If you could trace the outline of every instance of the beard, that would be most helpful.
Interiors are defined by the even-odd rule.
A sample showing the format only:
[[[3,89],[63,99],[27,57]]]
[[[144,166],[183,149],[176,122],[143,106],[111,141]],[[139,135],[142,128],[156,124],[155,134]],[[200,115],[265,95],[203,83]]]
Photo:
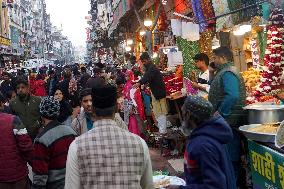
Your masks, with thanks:
[[[194,130],[192,126],[191,125],[190,121],[183,121],[182,124],[181,128],[181,132],[187,137],[191,135],[192,131]]]
[[[18,95],[20,100],[24,100],[27,96],[27,94],[21,93],[19,94]]]

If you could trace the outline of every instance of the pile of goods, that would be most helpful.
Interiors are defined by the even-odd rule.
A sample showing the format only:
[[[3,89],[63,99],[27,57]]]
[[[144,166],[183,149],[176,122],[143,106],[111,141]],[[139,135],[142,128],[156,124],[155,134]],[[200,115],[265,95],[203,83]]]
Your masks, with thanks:
[[[168,96],[170,96],[175,93],[180,93],[180,92],[183,87],[183,79],[179,77],[175,77],[175,75],[173,74],[168,75],[164,76],[164,81],[166,89],[167,95]]]
[[[256,90],[256,86],[260,84],[261,72],[252,68],[250,68],[250,69],[246,71],[241,73],[244,79],[245,85],[248,92],[251,92]]]
[[[281,9],[277,8],[270,14],[270,25],[267,26],[267,46],[265,54],[263,70],[261,80],[260,78],[261,84],[257,86],[256,90],[253,96],[255,101],[259,101],[260,98],[267,95],[276,94],[280,87],[281,83],[281,78],[284,66],[284,45],[283,47],[284,39],[284,16]]]
[[[259,126],[249,129],[247,130],[249,131],[257,133],[275,134],[277,133],[277,130],[280,125],[280,123],[273,123],[269,124],[263,124]]]

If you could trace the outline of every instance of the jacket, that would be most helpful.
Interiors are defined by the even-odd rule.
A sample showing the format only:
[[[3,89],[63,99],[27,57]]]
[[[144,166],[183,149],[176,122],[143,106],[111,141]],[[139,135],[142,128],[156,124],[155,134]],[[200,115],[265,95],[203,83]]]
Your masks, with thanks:
[[[65,170],[68,151],[70,145],[75,138],[77,134],[71,128],[61,124],[57,121],[52,121],[39,133],[34,143],[34,153],[32,162],[33,174],[33,184],[32,189],[43,189],[41,188],[50,189],[63,189],[65,184]]]
[[[214,111],[218,111],[225,119],[231,127],[238,127],[247,123],[246,121],[247,119],[245,110],[242,108],[245,106],[246,92],[245,85],[242,77],[232,63],[226,63],[218,70],[217,74],[211,84],[208,98],[214,107]]]
[[[35,82],[35,90],[34,94],[35,96],[39,96],[42,97],[47,96],[46,89],[46,84],[44,80],[38,80],[36,81]]]
[[[47,92],[49,96],[51,96],[55,93],[56,87],[58,83],[58,81],[56,77],[52,78],[48,78],[46,86],[46,92]]]
[[[28,136],[27,131],[24,126],[19,117],[4,113],[0,113],[0,131],[1,135],[0,140],[0,152],[1,150],[0,159],[0,182],[14,182],[19,181],[23,179],[28,176],[27,161],[31,160],[33,148],[31,138]]]
[[[33,96],[27,96],[22,102],[18,96],[10,102],[10,107],[14,115],[15,115],[19,116],[22,121],[24,125],[27,129],[28,133],[31,137],[33,139],[35,138],[38,132],[38,130],[40,126],[39,122],[40,118],[39,106],[41,101],[41,98]]]
[[[150,63],[151,64],[145,65],[146,69],[146,70],[142,78],[139,82],[141,84],[149,84],[149,86],[152,92],[154,97],[158,100],[165,98],[166,98],[166,92],[165,83],[164,83],[162,74],[160,71],[154,64]]]
[[[13,86],[11,81],[9,80],[7,81],[3,81],[0,86],[0,91],[4,96],[6,99],[8,95],[8,92],[13,90]]]
[[[192,131],[192,133],[188,140],[185,155],[185,173],[187,186],[181,186],[180,189],[236,189],[236,182],[234,174],[233,167],[229,158],[229,155],[224,144],[229,143],[233,138],[233,134],[231,128],[221,116],[217,116],[210,119],[202,124]]]
[[[87,132],[88,132],[87,123],[85,112],[82,108],[81,111],[79,115],[72,121],[72,127],[76,132],[78,135],[79,136]],[[116,112],[114,120],[116,123],[121,129],[128,130],[128,129],[125,123],[120,116],[118,112],[117,114]]]

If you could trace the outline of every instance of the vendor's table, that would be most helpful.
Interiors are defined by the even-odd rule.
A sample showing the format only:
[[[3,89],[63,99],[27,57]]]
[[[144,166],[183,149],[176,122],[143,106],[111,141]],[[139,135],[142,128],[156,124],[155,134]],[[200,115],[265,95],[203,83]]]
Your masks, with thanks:
[[[178,104],[178,101],[181,100],[183,101],[185,97],[186,96],[180,95],[179,96],[171,97],[172,96],[167,96],[167,100],[172,101],[174,104],[176,111],[177,112],[180,123],[182,123],[182,119],[183,121],[182,117],[181,108]]]
[[[255,189],[284,189],[284,157],[283,150],[276,147],[273,144],[259,143],[249,140],[248,139],[248,144],[250,161],[251,167],[253,187]]]

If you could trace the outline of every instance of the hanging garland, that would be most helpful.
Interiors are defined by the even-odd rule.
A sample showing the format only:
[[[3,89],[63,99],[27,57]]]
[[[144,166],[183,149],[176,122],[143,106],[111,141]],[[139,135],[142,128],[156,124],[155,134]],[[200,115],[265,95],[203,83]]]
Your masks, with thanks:
[[[213,8],[212,1],[210,0],[202,0],[201,3],[201,8],[205,18],[206,19],[214,18],[215,17],[215,13]],[[209,20],[208,22],[207,20],[208,28],[210,28],[215,27],[216,21],[214,20]]]
[[[265,53],[263,72],[262,74],[261,83],[257,88],[256,92],[254,93],[254,97],[258,100],[263,96],[275,94],[279,89],[281,82],[280,78],[282,74],[284,65],[284,47],[283,45],[284,41],[283,36],[284,38],[284,16],[281,9],[277,8],[270,14],[270,25],[267,26],[268,31],[267,34],[267,47]]]
[[[187,78],[192,71],[197,71],[196,66],[195,68],[195,63],[193,59],[194,56],[200,52],[199,47],[199,46],[198,42],[194,41],[195,42],[189,41],[185,40],[187,39],[182,39],[181,37],[177,37],[177,44],[180,51],[182,51],[183,59],[184,63],[183,70],[183,75]]]
[[[229,11],[233,11],[241,8],[242,6],[242,1],[240,0],[227,0],[229,9],[231,10]],[[238,13],[236,13],[232,14],[232,17],[234,25],[236,25],[240,23],[241,22],[240,13],[239,11]]]
[[[218,16],[229,12],[230,10],[228,6],[228,4],[227,0],[212,0],[212,4],[215,12],[215,15]],[[218,32],[222,30],[224,28],[229,28],[233,26],[232,20],[232,16],[230,15],[216,19],[216,32]]]
[[[206,22],[205,21],[205,17],[202,11],[201,6],[200,0],[193,0],[191,1],[192,3],[192,7],[194,14],[195,19],[197,23],[199,23],[200,32],[206,31],[205,30],[207,27],[208,26]]]
[[[215,33],[213,30],[211,30],[207,29],[207,30],[200,34],[200,38],[199,42],[200,50],[201,53],[204,53],[208,55],[209,59],[212,59],[212,41],[214,37]]]

